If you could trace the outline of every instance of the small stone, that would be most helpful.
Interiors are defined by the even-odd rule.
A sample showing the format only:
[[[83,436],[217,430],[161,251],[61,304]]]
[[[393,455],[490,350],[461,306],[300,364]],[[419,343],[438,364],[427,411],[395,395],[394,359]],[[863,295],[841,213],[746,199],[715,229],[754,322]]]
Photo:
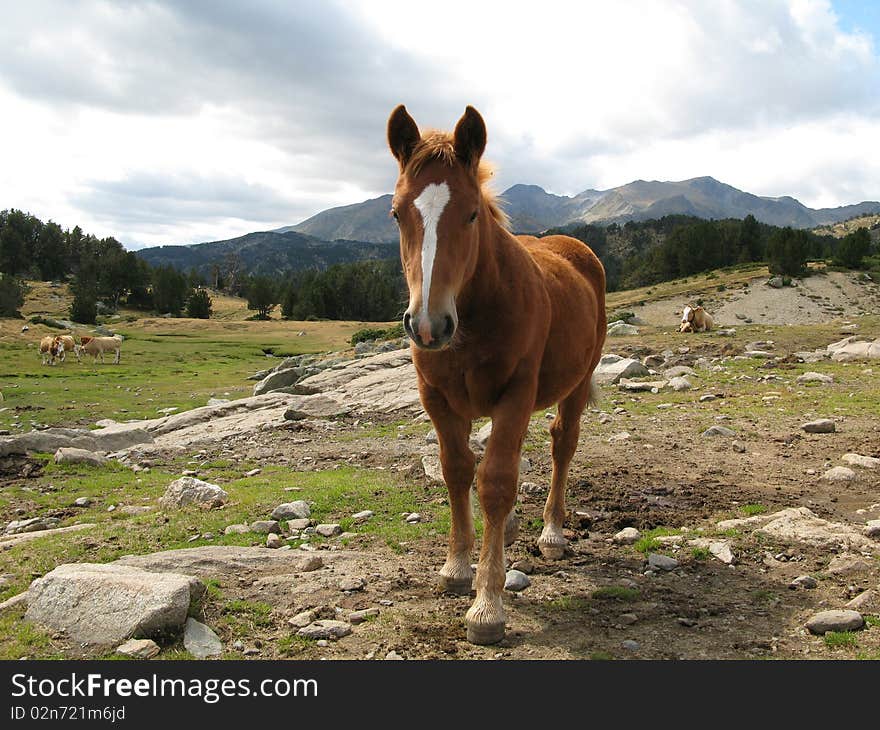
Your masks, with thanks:
[[[310,609],[297,614],[288,620],[288,624],[295,628],[302,628],[307,626],[314,622],[316,615],[315,610]]]
[[[821,477],[827,481],[836,482],[845,482],[854,480],[856,476],[855,472],[850,468],[841,466],[837,466],[827,470]]]
[[[519,488],[520,493],[528,495],[540,494],[546,491],[544,487],[540,485],[533,482],[527,481],[523,481]]]
[[[732,437],[736,435],[732,429],[723,426],[713,425],[701,434],[704,437],[722,436],[723,437]]]
[[[320,524],[315,527],[315,533],[324,537],[333,537],[342,533],[342,529],[340,525],[335,523]]]
[[[96,453],[85,449],[69,447],[61,447],[55,452],[54,459],[55,463],[60,464],[86,464],[92,466],[102,466],[108,462],[106,458]]]
[[[280,527],[278,521],[274,520],[259,520],[251,523],[250,527],[250,531],[261,534],[276,533],[280,533]]]
[[[352,515],[352,520],[356,523],[360,523],[365,521],[369,519],[374,516],[374,512],[370,510],[363,510]]]
[[[379,615],[379,609],[374,607],[371,608],[354,611],[349,614],[348,619],[351,624],[356,625],[364,622],[371,618]]]
[[[868,613],[875,614],[880,613],[880,592],[874,589],[869,589],[859,594],[845,605],[845,608],[857,611],[861,613]]]
[[[159,654],[160,648],[155,642],[149,639],[131,639],[116,648],[116,653],[126,656],[139,659],[150,659]]]
[[[801,575],[792,580],[787,587],[794,590],[799,589],[815,589],[818,585],[818,581],[813,577],[809,575]]]
[[[718,542],[714,542],[709,545],[709,551],[718,560],[727,565],[732,565],[735,559],[729,541],[720,541]]]
[[[297,631],[297,635],[306,638],[319,640],[317,639],[341,638],[350,634],[353,629],[349,623],[336,620],[323,619],[314,621],[306,627],[301,628]]]
[[[827,568],[827,572],[832,575],[843,576],[850,576],[865,573],[871,570],[872,565],[860,556],[849,554],[838,555],[831,559]]]
[[[636,641],[631,639],[627,639],[621,643],[621,647],[629,651],[638,651],[641,645]]]
[[[91,506],[91,499],[87,497],[80,497],[75,500],[73,504],[74,506],[79,507],[85,508]]]
[[[316,646],[323,648],[329,646],[329,642],[325,639],[320,639],[316,641]]]
[[[519,570],[510,570],[506,573],[504,589],[513,592],[519,592],[530,586],[531,582],[528,575]]]
[[[614,535],[613,540],[616,544],[625,545],[629,545],[633,544],[639,540],[641,536],[640,532],[636,528],[630,527],[624,528]]]
[[[297,500],[297,501],[281,504],[276,507],[271,514],[272,520],[284,520],[310,518],[311,514],[309,504],[303,500]]]
[[[243,475],[247,478],[253,477],[261,473],[262,470],[259,468],[255,468],[251,470],[250,470]]]
[[[613,422],[613,417],[606,413],[600,413],[598,420],[600,424],[607,424]]]
[[[801,384],[811,382],[817,382],[825,384],[830,384],[834,382],[833,377],[823,374],[810,371],[812,372],[806,372],[796,378],[796,383]]]
[[[654,553],[650,553],[648,556],[648,565],[652,568],[667,571],[671,571],[678,567],[679,562],[673,558],[665,555]]]
[[[417,523],[421,521],[421,514],[413,512],[409,514],[404,518],[407,523],[413,524]]]
[[[239,651],[239,652],[243,651],[245,647],[244,643],[240,640],[235,640],[231,645],[233,650],[235,651]]]
[[[864,625],[864,620],[861,614],[856,611],[847,609],[848,610],[825,610],[814,615],[804,624],[811,633],[818,635],[823,635],[828,632],[851,631],[862,629]]]
[[[638,618],[637,614],[633,613],[623,613],[618,618],[619,622],[624,625],[631,625],[637,622]]]
[[[296,518],[298,519],[288,520],[287,524],[290,531],[299,531],[304,530],[310,526],[311,520],[308,518]]]
[[[364,579],[359,577],[346,577],[341,580],[339,584],[339,590],[346,592],[354,592],[364,590],[366,583]]]
[[[836,428],[834,421],[827,419],[818,419],[813,421],[808,422],[801,425],[802,430],[808,433],[817,433],[822,434],[835,432]]]
[[[699,398],[699,402],[707,402],[716,400],[717,396],[713,394],[704,394]]]
[[[384,660],[388,661],[389,660],[404,660],[404,657],[398,654],[395,650],[391,650],[385,655]]]
[[[745,445],[741,442],[735,439],[731,444],[732,450],[738,453],[745,453],[747,449]]]
[[[693,387],[687,377],[681,376],[674,377],[669,380],[669,385],[674,391],[679,392],[690,390]]]
[[[267,534],[266,543],[266,547],[272,549],[276,549],[281,547],[283,543],[281,538],[278,534],[274,533]]]
[[[428,454],[422,457],[422,465],[425,476],[437,483],[444,483],[442,468],[439,457],[433,454]]]
[[[627,441],[631,439],[631,436],[628,432],[624,431],[607,438],[609,443],[617,443]]]
[[[224,535],[239,534],[245,534],[250,532],[251,530],[250,526],[246,524],[232,524],[224,527]]]
[[[178,508],[188,505],[193,505],[206,509],[210,509],[220,507],[228,501],[229,496],[227,492],[218,486],[193,477],[182,477],[170,483],[159,503],[164,509]]]
[[[880,537],[880,520],[872,520],[867,522],[865,528],[863,529],[863,533],[866,537],[875,538]]]
[[[880,458],[871,457],[853,453],[846,453],[842,458],[843,461],[851,465],[871,469],[880,468]]]
[[[534,570],[534,566],[532,562],[528,559],[523,559],[512,562],[511,569],[519,571],[527,575],[532,574]]]
[[[190,617],[186,621],[184,633],[184,648],[199,660],[222,654],[222,643],[214,631],[204,624]]]

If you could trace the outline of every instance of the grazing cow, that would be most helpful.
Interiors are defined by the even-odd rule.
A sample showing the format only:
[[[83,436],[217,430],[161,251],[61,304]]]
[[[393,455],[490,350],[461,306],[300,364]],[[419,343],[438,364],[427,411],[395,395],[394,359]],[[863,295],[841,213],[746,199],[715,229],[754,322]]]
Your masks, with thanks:
[[[115,352],[114,364],[120,364],[121,347],[123,339],[120,335],[115,335],[111,337],[83,337],[81,350],[87,354],[92,355],[96,363],[99,356],[104,364],[104,352],[111,351]]]
[[[60,359],[62,363],[65,361],[66,353],[69,352],[73,352],[78,362],[80,361],[80,346],[75,342],[75,338],[70,335],[62,335],[55,338],[56,341],[60,341],[63,345],[63,349],[60,353]]]
[[[42,364],[54,365],[56,358],[60,357],[63,352],[64,345],[59,341],[59,337],[45,336],[40,340],[40,351],[42,358]]]
[[[686,305],[683,312],[680,328],[680,332],[695,332],[710,331],[714,325],[714,319],[700,306],[693,307],[690,305]]]

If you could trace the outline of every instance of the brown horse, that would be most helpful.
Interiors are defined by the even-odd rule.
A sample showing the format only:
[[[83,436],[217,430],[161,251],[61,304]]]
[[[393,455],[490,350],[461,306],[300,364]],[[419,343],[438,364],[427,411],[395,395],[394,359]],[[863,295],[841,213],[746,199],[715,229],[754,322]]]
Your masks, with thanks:
[[[481,644],[495,643],[504,637],[505,615],[501,599],[505,578],[504,548],[515,536],[515,505],[521,449],[533,411],[558,403],[558,413],[551,426],[553,470],[538,547],[547,559],[560,559],[564,552],[564,494],[569,465],[577,445],[582,411],[595,392],[591,375],[600,358],[606,330],[604,269],[594,253],[582,242],[566,236],[512,236],[503,213],[484,184],[491,173],[479,163],[487,141],[484,120],[469,105],[453,133],[421,132],[402,104],[388,118],[388,143],[400,167],[391,213],[400,228],[400,252],[411,298],[402,322],[411,341],[421,400],[438,434],[442,468],[450,499],[452,522],[447,558],[440,572],[443,589],[469,594],[472,584],[471,554],[475,539],[469,497],[477,463],[468,443],[473,419],[491,415],[493,428],[477,474],[477,490],[484,517],[484,536],[475,580],[476,598],[466,616],[468,640]]]

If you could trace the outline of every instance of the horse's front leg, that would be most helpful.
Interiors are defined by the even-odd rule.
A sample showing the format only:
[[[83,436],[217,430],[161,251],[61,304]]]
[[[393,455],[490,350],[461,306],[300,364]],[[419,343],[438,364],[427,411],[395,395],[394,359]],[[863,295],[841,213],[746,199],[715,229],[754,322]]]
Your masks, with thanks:
[[[422,401],[434,425],[438,437],[441,465],[450,500],[451,516],[451,527],[446,561],[440,571],[440,589],[459,594],[469,594],[472,588],[473,576],[471,560],[475,537],[470,500],[470,491],[475,469],[475,457],[469,446],[469,438],[472,422],[452,411],[442,393],[426,386],[421,386]]]
[[[491,644],[503,640],[506,620],[502,600],[505,572],[504,556],[505,530],[511,512],[515,504],[521,449],[528,427],[535,393],[534,385],[523,383],[508,389],[492,416],[493,426],[484,457],[477,471],[477,487],[484,518],[484,528],[482,545],[475,583],[476,599],[466,615],[467,639],[476,644]]]

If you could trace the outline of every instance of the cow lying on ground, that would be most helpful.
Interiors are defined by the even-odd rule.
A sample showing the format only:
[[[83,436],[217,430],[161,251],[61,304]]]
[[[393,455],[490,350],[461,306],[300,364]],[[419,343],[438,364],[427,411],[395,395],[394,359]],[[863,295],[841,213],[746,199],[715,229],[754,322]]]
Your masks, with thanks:
[[[693,307],[687,304],[684,309],[680,326],[680,332],[695,332],[710,331],[714,324],[713,318],[706,312],[702,306]]]
[[[120,363],[121,349],[123,338],[119,335],[115,335],[111,337],[82,337],[81,351],[93,357],[96,362],[99,356],[104,364],[104,352],[115,351],[114,365]]]
[[[59,340],[59,338],[48,335],[41,339],[40,344],[40,352],[43,365],[54,365],[56,358],[62,357],[64,346]]]

